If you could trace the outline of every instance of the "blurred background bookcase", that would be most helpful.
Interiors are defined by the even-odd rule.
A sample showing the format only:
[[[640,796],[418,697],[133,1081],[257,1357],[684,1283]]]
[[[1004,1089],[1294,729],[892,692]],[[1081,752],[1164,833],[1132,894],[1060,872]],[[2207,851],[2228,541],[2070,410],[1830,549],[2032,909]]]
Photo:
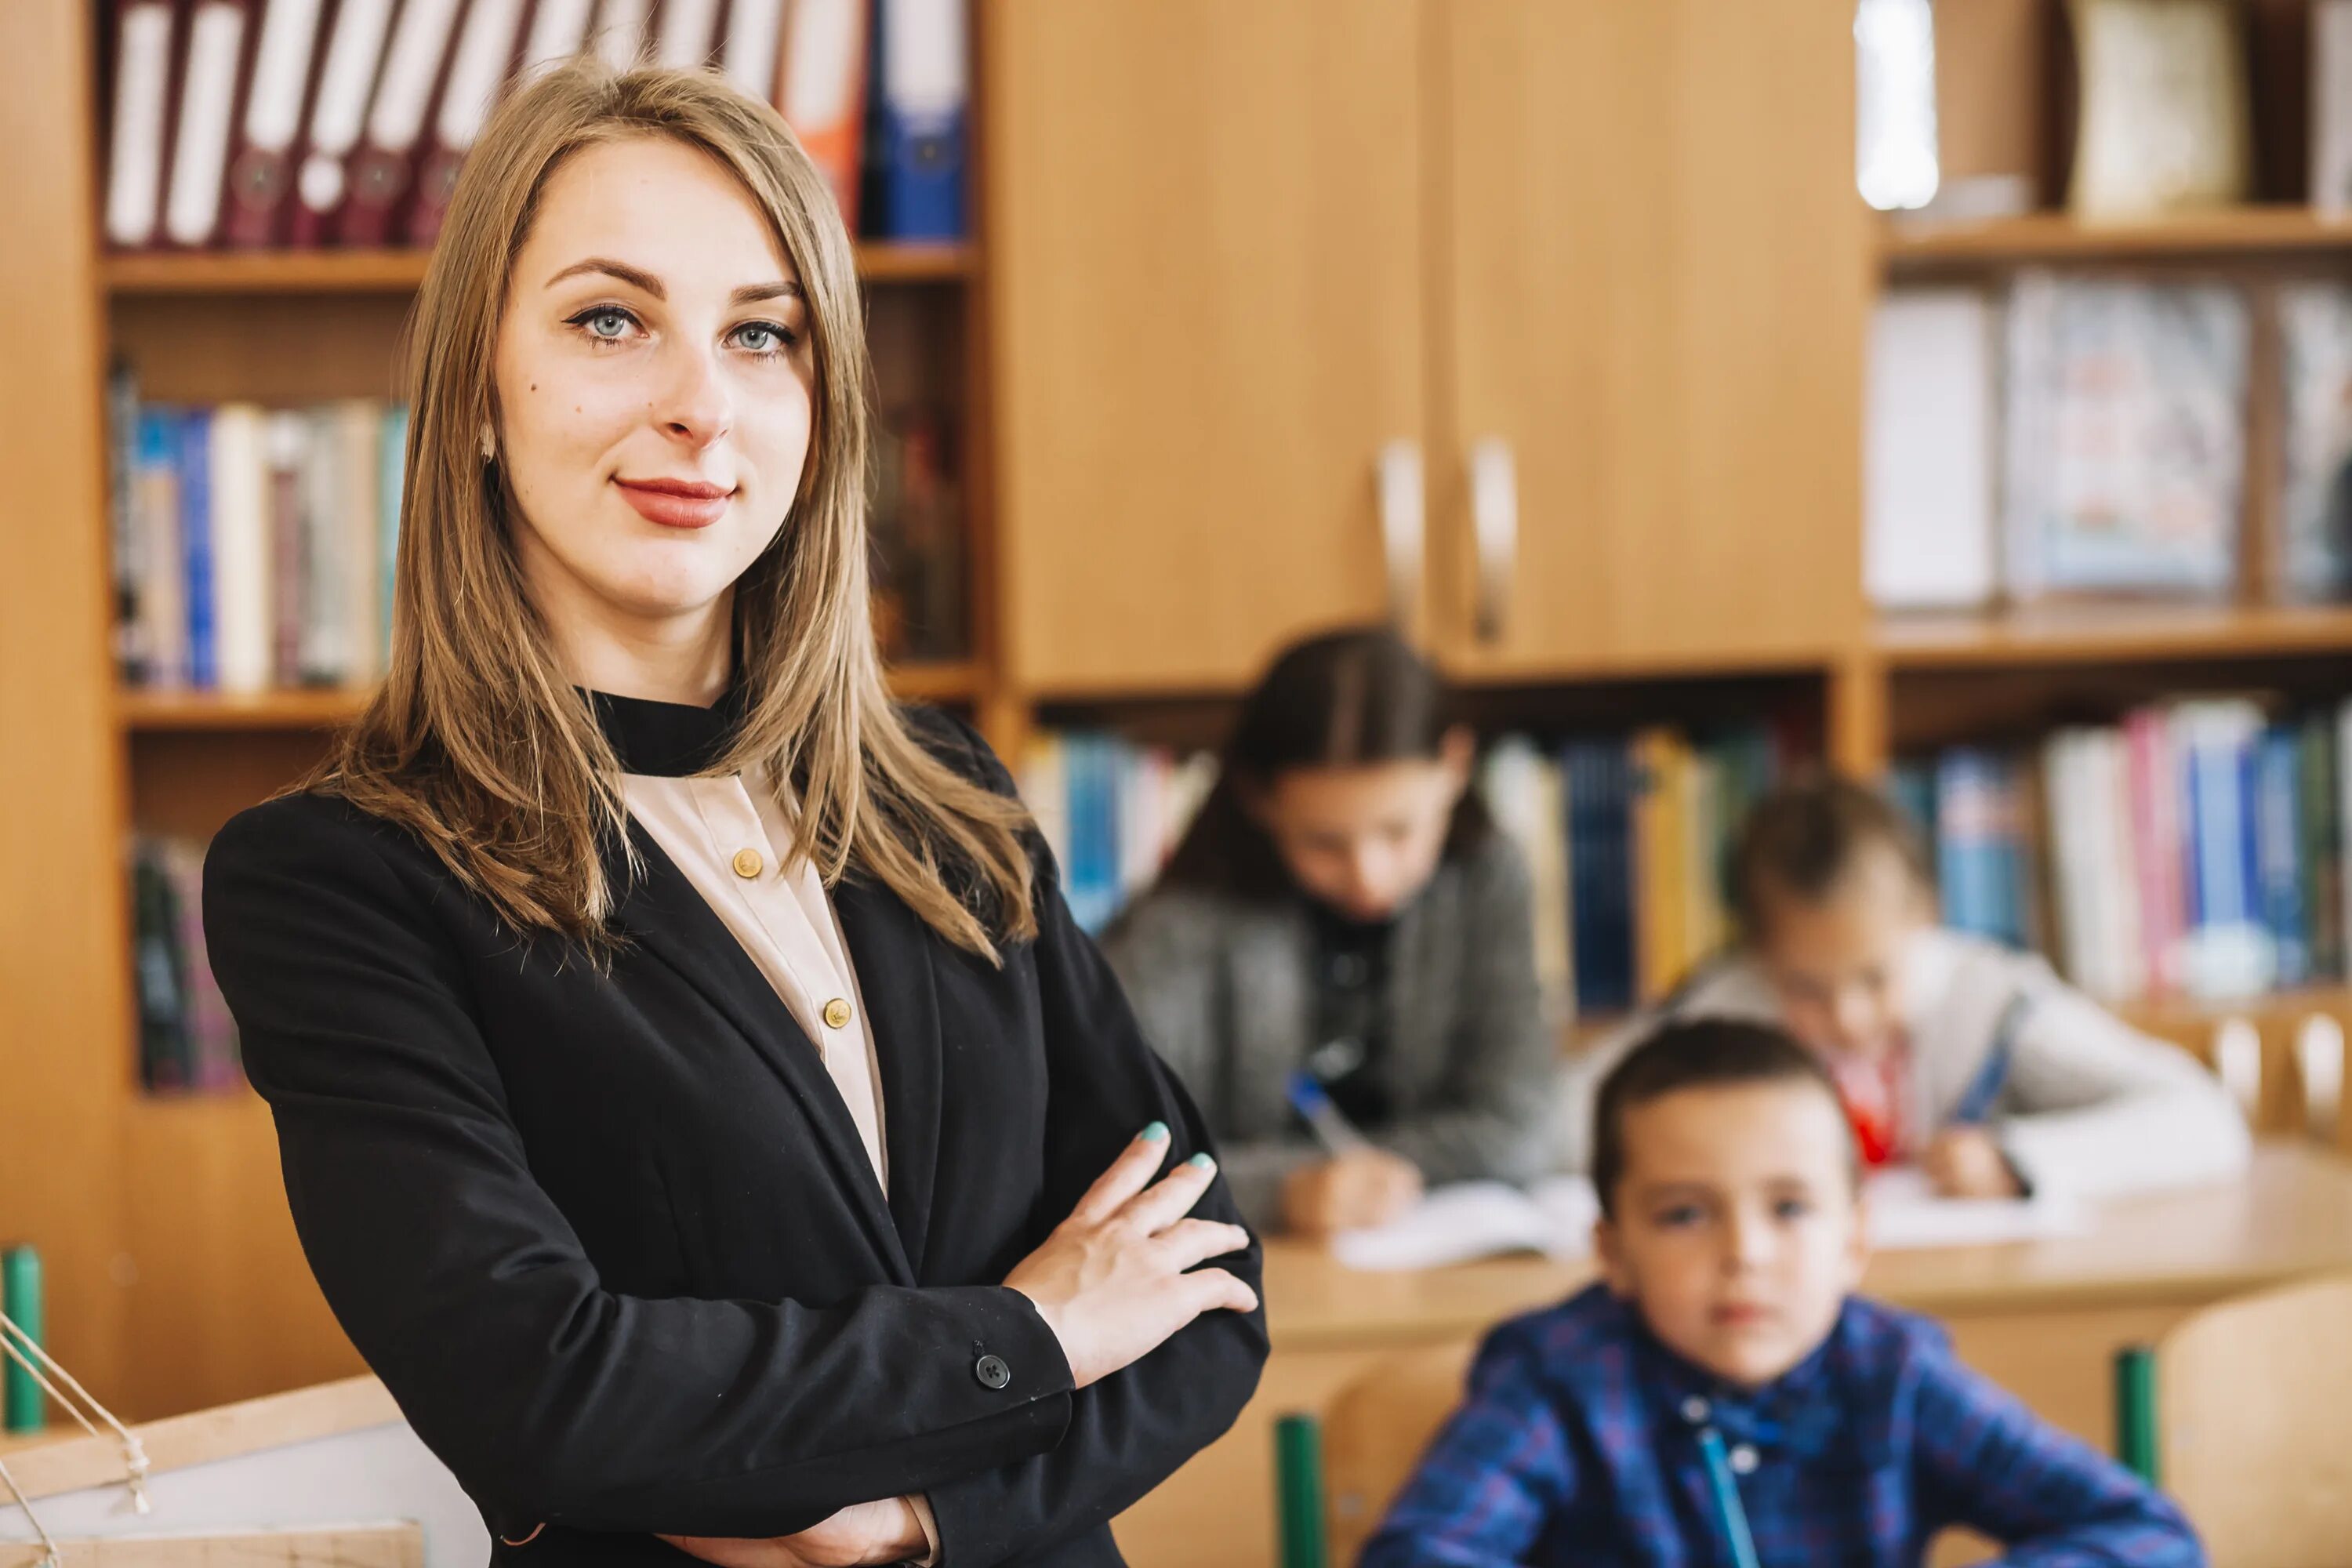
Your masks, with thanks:
[[[1541,734],[1769,718],[1842,765],[1875,775],[1899,752],[2105,718],[2158,695],[2258,687],[2338,697],[2352,686],[2352,607],[2093,603],[1893,618],[1870,608],[1861,579],[1865,332],[1888,279],[1997,273],[2022,263],[2344,271],[2352,228],[2284,203],[2094,232],[2054,210],[1936,231],[1882,225],[1854,195],[1853,0],[974,0],[971,239],[960,246],[862,249],[881,384],[926,380],[955,411],[968,566],[967,656],[895,670],[899,692],[968,712],[1010,758],[1043,731],[1090,727],[1186,747],[1214,741],[1241,687],[1281,640],[1329,622],[1394,617],[1466,683],[1482,730]],[[346,1373],[356,1363],[312,1288],[287,1222],[266,1110],[248,1094],[146,1096],[134,1070],[124,843],[133,830],[201,836],[296,775],[360,699],[336,690],[239,697],[118,689],[110,657],[104,383],[121,355],[154,399],[383,397],[422,261],[403,252],[107,254],[95,235],[100,8],[89,0],[0,5],[0,201],[11,216],[0,279],[17,310],[0,387],[0,469],[11,478],[0,577],[0,1231],[46,1248],[59,1350],[129,1413],[157,1415]],[[2055,116],[2057,72],[2019,100]],[[2336,992],[2264,1006],[2347,1011]],[[2160,1021],[2186,1033],[2204,1010],[2168,1003]]]

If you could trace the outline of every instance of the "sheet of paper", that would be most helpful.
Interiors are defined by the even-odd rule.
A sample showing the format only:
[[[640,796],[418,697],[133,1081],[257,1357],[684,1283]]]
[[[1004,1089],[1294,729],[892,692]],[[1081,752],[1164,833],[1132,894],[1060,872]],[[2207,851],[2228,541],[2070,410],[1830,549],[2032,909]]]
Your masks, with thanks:
[[[1366,1271],[1391,1271],[1443,1267],[1478,1258],[1517,1253],[1535,1253],[1566,1260],[1589,1253],[1591,1230],[1598,1211],[1590,1183],[1581,1177],[1560,1177],[1543,1181],[1526,1192],[1497,1182],[1454,1184],[1432,1190],[1413,1210],[1387,1226],[1339,1233],[1332,1239],[1332,1253],[1345,1267]]]
[[[1937,1196],[1923,1171],[1906,1167],[1878,1171],[1868,1179],[1869,1230],[1873,1247],[1883,1251],[1933,1247],[1988,1245],[2080,1235],[2087,1228],[2087,1217],[2079,1205],[2048,1199],[1962,1200]]]

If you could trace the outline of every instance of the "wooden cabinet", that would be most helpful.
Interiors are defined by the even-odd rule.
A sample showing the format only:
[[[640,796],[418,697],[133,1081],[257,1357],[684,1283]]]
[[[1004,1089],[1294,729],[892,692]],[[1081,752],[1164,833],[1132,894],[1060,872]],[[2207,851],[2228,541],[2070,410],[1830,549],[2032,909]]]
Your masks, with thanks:
[[[992,13],[990,158],[1009,678],[1041,693],[1231,686],[1272,646],[1307,626],[1388,612],[1395,577],[1408,580],[1403,616],[1465,672],[1522,679],[1731,662],[1819,664],[1860,632],[1858,408],[1871,239],[1852,185],[1852,7],[1839,0],[1294,0],[1276,6],[1151,0],[1117,6],[1030,0]],[[1429,521],[1409,574],[1388,572],[1374,462],[1384,441],[1418,439]],[[1517,508],[1471,506],[1474,458],[1486,464],[1487,498]]]
[[[1417,439],[1423,426],[1421,14],[1412,0],[1019,0],[990,8],[984,54],[988,217],[1007,677],[1038,694],[1219,688],[1247,679],[1276,643],[1303,626],[1385,614],[1390,595],[1374,475],[1384,442]]]
[[[1432,463],[1436,644],[1458,669],[1510,677],[1823,659],[1861,630],[1859,407],[1872,240],[1853,180],[1852,0],[1450,0],[1439,4],[1444,112],[1433,114],[1438,305],[1430,327],[1439,373]]]

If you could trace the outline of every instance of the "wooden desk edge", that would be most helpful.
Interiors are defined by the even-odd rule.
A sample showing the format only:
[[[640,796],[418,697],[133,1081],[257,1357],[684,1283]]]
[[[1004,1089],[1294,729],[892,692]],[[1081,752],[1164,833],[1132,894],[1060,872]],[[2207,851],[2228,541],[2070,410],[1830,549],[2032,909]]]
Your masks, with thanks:
[[[396,1404],[377,1378],[362,1376],[146,1423],[132,1427],[151,1462],[151,1473],[161,1473],[402,1421]],[[31,1500],[121,1482],[126,1474],[122,1441],[110,1430],[92,1436],[79,1432],[11,1453],[7,1464],[20,1489]]]

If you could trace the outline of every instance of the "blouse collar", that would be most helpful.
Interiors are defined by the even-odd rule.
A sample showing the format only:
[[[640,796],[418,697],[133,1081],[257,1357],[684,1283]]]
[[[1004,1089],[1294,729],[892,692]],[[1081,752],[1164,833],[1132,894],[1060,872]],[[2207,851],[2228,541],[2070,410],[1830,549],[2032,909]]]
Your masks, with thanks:
[[[624,773],[644,776],[685,777],[709,771],[724,754],[742,717],[744,703],[740,687],[731,687],[709,708],[589,691],[585,692],[603,733],[615,753]]]

